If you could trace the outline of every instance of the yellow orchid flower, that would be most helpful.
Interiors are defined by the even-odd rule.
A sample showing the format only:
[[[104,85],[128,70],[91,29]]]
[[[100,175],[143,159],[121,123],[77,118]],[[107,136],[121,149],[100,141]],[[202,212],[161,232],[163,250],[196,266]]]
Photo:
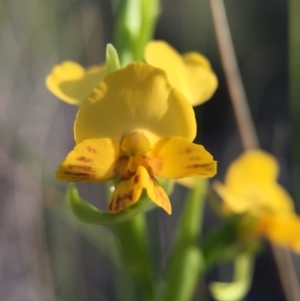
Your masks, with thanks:
[[[224,185],[219,182],[214,182],[214,188],[224,201],[227,210],[234,213],[243,214],[250,216],[255,225],[251,234],[263,236],[280,245],[289,247],[295,251],[300,252],[300,218],[295,214],[294,209],[293,202],[287,191],[277,183],[278,171],[279,171],[278,164],[275,158],[267,152],[260,150],[251,150],[244,153],[231,164],[226,174]]]
[[[89,95],[90,95],[93,89],[105,76],[105,65],[96,65],[85,69],[80,65],[75,62],[69,61],[64,61],[59,65],[55,66],[47,77],[46,80],[46,85],[49,90],[56,96],[60,99],[72,105],[81,105],[82,101]]]
[[[159,184],[155,177],[174,179],[192,176],[204,178],[213,176],[216,172],[216,163],[211,155],[202,146],[191,143],[196,134],[196,125],[194,113],[190,104],[179,91],[171,86],[164,71],[143,63],[133,63],[105,77],[84,101],[79,109],[74,126],[76,145],[59,167],[56,176],[59,181],[82,182],[102,182],[121,177],[112,195],[109,205],[110,213],[116,213],[132,205],[138,201],[144,188],[151,200],[171,215],[171,206],[168,196]]]
[[[218,86],[218,80],[210,65],[209,61],[202,55],[196,52],[189,52],[181,56],[176,50],[167,43],[163,41],[151,41],[146,46],[144,56],[145,54],[145,61],[152,66],[165,70],[171,85],[178,89],[190,102],[194,106],[199,105],[210,99]]]

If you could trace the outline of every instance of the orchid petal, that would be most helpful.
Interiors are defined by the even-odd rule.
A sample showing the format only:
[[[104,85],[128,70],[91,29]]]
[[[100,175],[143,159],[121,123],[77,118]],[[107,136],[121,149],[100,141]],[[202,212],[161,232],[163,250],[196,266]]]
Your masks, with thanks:
[[[47,76],[46,81],[47,88],[56,96],[62,100],[70,104],[75,105],[80,105],[84,98],[86,98],[92,91],[95,86],[104,78],[105,74],[105,69],[104,65],[93,66],[85,70],[82,66],[74,62],[70,61],[66,61],[61,64],[54,67],[50,74]]]
[[[258,234],[265,236],[270,240],[279,245],[290,248],[296,252],[300,253],[300,217],[295,214],[278,214],[274,215],[267,215],[263,217],[258,221],[257,230]]]
[[[127,134],[135,131],[144,132],[151,144],[161,137],[180,136],[185,137],[192,142],[196,133],[196,123],[193,110],[189,103],[180,92],[170,86],[164,71],[153,67],[143,63],[133,63],[115,72],[110,74],[95,88],[90,96],[85,99],[80,108],[76,118],[74,130],[77,143],[89,138],[109,138],[119,140]]]
[[[145,51],[145,58],[146,62],[153,66],[165,70],[168,76],[171,85],[178,89],[190,102],[194,106],[198,105],[208,100],[214,93],[218,85],[218,80],[210,65],[209,61],[201,54],[194,52],[187,53],[182,56],[172,47],[167,43],[163,41],[152,41],[147,44]]]
[[[210,99],[216,91],[218,85],[218,81],[216,76],[212,69],[208,60],[202,55],[198,53],[194,52],[190,52],[183,55],[183,59],[185,64],[187,74],[189,91],[191,95],[189,99],[193,106],[199,105]]]
[[[118,145],[116,142],[110,139],[105,138],[103,139],[89,139],[77,144],[73,150],[68,155],[64,161],[60,165],[56,173],[56,177],[59,181],[74,182],[100,182],[107,181],[115,177],[119,174],[118,165],[119,150]]]
[[[165,138],[158,141],[153,147],[151,152],[149,164],[152,168],[155,175],[160,177],[176,179],[187,177],[196,177],[205,178],[214,176],[216,173],[216,161],[214,161],[212,155],[204,149],[203,145],[199,145],[189,142],[186,138],[180,137],[174,137],[170,138]]]
[[[171,207],[169,199],[167,195],[163,189],[155,179],[150,176],[148,172],[143,166],[139,166],[135,172],[125,178],[121,178],[120,182],[118,183],[110,201],[109,207],[110,213],[116,213],[134,204],[138,201],[141,196],[143,189],[146,189],[147,194],[149,198],[159,206],[163,208],[169,214],[171,214]]]

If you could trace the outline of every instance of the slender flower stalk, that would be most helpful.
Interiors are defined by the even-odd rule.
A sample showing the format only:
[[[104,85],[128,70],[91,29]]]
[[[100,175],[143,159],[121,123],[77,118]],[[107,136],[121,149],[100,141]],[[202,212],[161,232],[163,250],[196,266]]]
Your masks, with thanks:
[[[291,145],[292,155],[293,188],[294,196],[296,203],[296,207],[299,213],[300,211],[300,187],[299,183],[300,179],[300,139],[299,141],[300,133],[300,121],[299,117],[300,113],[300,84],[299,86],[300,78],[300,34],[299,36],[300,20],[299,16],[300,14],[300,0],[289,0],[288,10],[289,16],[289,102],[290,114],[292,129]]]
[[[245,91],[243,85],[237,62],[229,27],[223,0],[210,0],[210,4],[213,22],[223,67],[224,70],[233,107],[243,145],[245,149],[251,149],[258,148],[259,144],[251,116]]]

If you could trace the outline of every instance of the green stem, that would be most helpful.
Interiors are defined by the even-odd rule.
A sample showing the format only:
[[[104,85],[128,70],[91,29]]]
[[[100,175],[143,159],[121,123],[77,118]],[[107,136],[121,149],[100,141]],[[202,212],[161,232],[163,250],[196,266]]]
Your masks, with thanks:
[[[234,216],[226,220],[219,226],[209,232],[208,236],[202,241],[201,246],[202,251],[205,262],[205,267],[206,271],[210,270],[213,266],[221,262],[226,261],[233,260],[236,255],[240,253],[241,249],[237,239],[238,234],[236,232],[237,227],[237,223],[239,223],[239,216]]]
[[[168,264],[167,277],[167,282],[163,290],[162,297],[162,301],[189,301],[191,299],[200,276],[204,271],[204,262],[202,253],[197,243],[202,228],[202,224],[204,201],[207,189],[207,181],[203,180],[199,180],[195,186],[195,188],[189,192],[181,219],[179,223],[175,245]]]
[[[141,5],[141,10],[142,20],[140,30],[139,37],[135,44],[135,59],[138,60],[143,60],[144,54],[144,49],[148,41],[152,39],[157,21],[159,6],[159,0],[142,0]]]
[[[135,279],[141,286],[144,299],[143,300],[153,301],[153,282],[154,276],[153,267],[150,261],[150,257],[148,237],[146,222],[144,214],[140,214],[128,221],[118,225],[117,224],[115,228],[116,234],[120,241],[120,252],[123,259],[124,264],[131,273]]]
[[[115,44],[120,56],[121,65],[124,66],[133,61],[142,61],[145,45],[152,37],[157,19],[158,12],[159,0],[122,0],[120,3],[115,30]]]

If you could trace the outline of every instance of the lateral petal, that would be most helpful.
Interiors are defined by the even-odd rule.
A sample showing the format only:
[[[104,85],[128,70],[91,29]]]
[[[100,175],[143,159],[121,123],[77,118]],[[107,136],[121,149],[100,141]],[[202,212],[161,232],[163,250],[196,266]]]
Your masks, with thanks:
[[[101,65],[93,66],[87,69],[85,69],[80,65],[75,62],[69,61],[64,61],[59,65],[55,66],[47,77],[46,82],[47,88],[56,96],[62,100],[70,104],[75,105],[80,105],[84,98],[86,98],[92,91],[95,86],[104,78],[105,74],[105,66]]]
[[[60,165],[56,173],[57,180],[65,182],[100,182],[107,181],[115,177],[119,174],[118,164],[119,152],[119,147],[118,143],[110,139],[104,138],[102,139],[89,139],[77,144],[73,150],[69,153],[64,161]]]
[[[282,187],[276,183],[272,183],[263,185],[255,185],[255,183],[249,183],[242,185],[239,191],[230,189],[229,187],[217,181],[213,183],[213,187],[215,190],[223,200],[227,207],[232,211],[236,213],[240,213],[247,212],[255,216],[260,216],[266,213],[274,213],[278,212],[285,213],[289,213],[293,211],[293,202],[287,191]]]
[[[168,76],[171,85],[178,89],[189,101],[194,106],[198,105],[208,100],[214,93],[218,85],[218,80],[210,65],[209,61],[202,55],[196,52],[190,52],[181,56],[174,48],[164,41],[150,41],[145,48],[145,59],[147,63],[161,69],[165,70]]]
[[[216,173],[216,161],[214,161],[212,155],[204,149],[203,145],[199,145],[189,142],[186,138],[180,137],[172,137],[170,138],[165,138],[158,141],[154,146],[151,152],[149,162],[155,176],[166,178],[175,179],[187,177],[196,177],[205,178],[214,176]]]
[[[185,64],[187,74],[189,91],[190,91],[190,101],[193,106],[199,105],[210,99],[216,90],[218,85],[218,81],[217,77],[213,71],[209,62],[204,56],[196,52],[190,52],[183,55],[183,60]]]
[[[295,214],[279,214],[275,215],[267,215],[258,220],[257,233],[266,237],[275,243],[284,247],[288,247],[294,251],[300,253],[300,217]]]

